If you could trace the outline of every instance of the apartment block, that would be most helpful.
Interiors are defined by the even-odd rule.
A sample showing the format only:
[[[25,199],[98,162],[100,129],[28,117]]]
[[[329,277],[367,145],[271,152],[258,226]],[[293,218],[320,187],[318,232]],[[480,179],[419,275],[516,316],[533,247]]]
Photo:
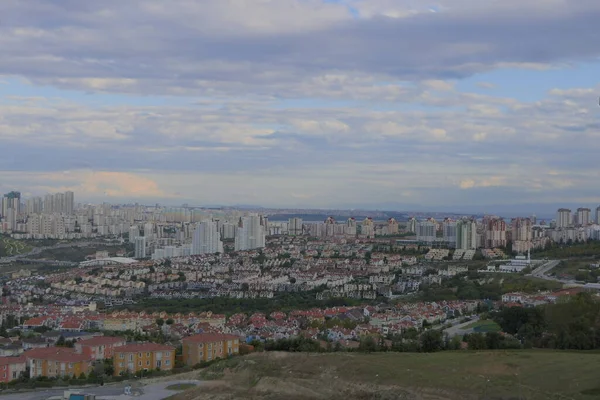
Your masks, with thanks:
[[[74,348],[67,348],[51,347],[49,348],[38,348],[27,351],[23,354],[30,370],[30,378],[41,377],[62,377],[79,376],[83,373],[88,375],[92,368],[92,358],[83,354],[78,354]]]
[[[26,360],[24,356],[20,356],[16,357],[0,357],[0,382],[7,383],[17,379],[26,372]]]
[[[209,361],[218,358],[224,358],[239,353],[239,337],[233,335],[209,333],[202,333],[194,336],[187,337],[182,340],[183,344],[183,360],[186,365],[193,366],[203,361]]]
[[[82,340],[75,344],[75,348],[78,353],[88,356],[93,360],[103,360],[113,358],[115,347],[121,347],[126,345],[126,339],[118,337],[100,336]]]
[[[151,369],[156,370],[170,370],[174,367],[175,359],[175,347],[171,346],[152,343],[142,343],[140,344],[131,344],[114,348],[114,355],[113,359],[114,375],[117,376],[127,372],[134,373]]]

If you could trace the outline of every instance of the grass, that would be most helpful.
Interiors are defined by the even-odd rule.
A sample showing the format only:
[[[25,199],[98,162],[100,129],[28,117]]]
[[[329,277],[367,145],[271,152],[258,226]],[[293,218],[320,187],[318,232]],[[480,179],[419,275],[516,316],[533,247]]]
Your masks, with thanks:
[[[497,332],[501,331],[501,327],[495,322],[491,320],[480,320],[468,325],[463,329],[472,329],[476,332],[486,333],[489,332]]]
[[[180,384],[174,384],[166,387],[167,390],[176,391],[184,391],[195,387],[198,385],[191,383],[182,383]]]
[[[316,354],[286,353],[266,353],[247,356],[225,376],[226,383],[221,390],[224,396],[234,394],[235,398],[282,398],[278,397],[262,397],[267,389],[274,393],[281,388],[295,388],[305,395],[292,397],[296,399],[314,398],[314,391],[318,390],[328,398],[354,398],[350,390],[360,391],[369,390],[373,393],[382,393],[391,388],[412,393],[436,392],[439,397],[430,398],[458,399],[487,398],[533,400],[561,399],[581,400],[596,399],[600,390],[597,377],[597,367],[600,363],[600,354],[584,352],[566,352],[543,350],[515,350],[511,351],[466,351],[431,353],[376,353],[370,354],[350,353]],[[196,399],[196,391],[190,391],[180,399]],[[326,393],[330,389],[335,396]],[[210,397],[215,398],[233,398],[234,397]]]
[[[30,252],[32,249],[32,247],[24,242],[13,239],[5,236],[0,238],[0,256],[13,256]]]

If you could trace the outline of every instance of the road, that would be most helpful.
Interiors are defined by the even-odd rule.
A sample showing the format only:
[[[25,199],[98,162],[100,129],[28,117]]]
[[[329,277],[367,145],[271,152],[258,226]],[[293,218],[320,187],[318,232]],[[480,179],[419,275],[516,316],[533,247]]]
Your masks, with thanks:
[[[464,329],[465,327],[478,321],[480,316],[476,315],[469,321],[464,323],[457,324],[451,327],[444,330],[443,332],[449,336],[451,338],[458,335],[463,335],[469,331],[469,329]]]
[[[573,284],[576,282],[572,280],[561,279],[554,277],[548,275],[548,273],[560,263],[560,260],[551,260],[532,271],[533,272],[529,275],[537,278],[559,282],[566,284]]]
[[[79,389],[75,387],[16,393],[3,395],[0,395],[0,400],[21,400],[25,399],[32,400],[44,400],[61,398],[66,390],[74,391],[79,390],[85,394],[95,394],[98,400],[124,400],[128,399],[151,400],[162,400],[178,392],[165,389],[170,385],[191,383],[199,385],[203,382],[196,380],[178,380],[173,381],[156,383],[141,386],[141,395],[129,396],[124,394],[126,383],[121,383],[113,385],[109,385],[94,387],[81,388]]]

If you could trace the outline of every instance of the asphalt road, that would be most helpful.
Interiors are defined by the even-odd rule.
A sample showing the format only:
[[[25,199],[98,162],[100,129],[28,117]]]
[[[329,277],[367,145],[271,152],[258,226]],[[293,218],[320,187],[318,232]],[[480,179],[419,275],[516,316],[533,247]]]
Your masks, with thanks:
[[[449,334],[447,335],[451,338],[458,335],[463,335],[470,329],[465,329],[465,327],[479,320],[479,316],[478,315],[473,317],[470,321],[463,323],[458,324],[444,330],[444,333]]]
[[[202,381],[192,380],[175,381],[163,382],[140,386],[142,393],[137,396],[129,396],[124,394],[126,383],[120,383],[116,385],[108,385],[95,387],[79,388],[74,387],[27,392],[6,394],[7,395],[0,395],[0,400],[46,400],[63,396],[65,390],[80,391],[85,394],[95,394],[98,400],[124,400],[128,399],[151,400],[162,400],[178,392],[166,389],[169,385],[192,383],[200,385]]]

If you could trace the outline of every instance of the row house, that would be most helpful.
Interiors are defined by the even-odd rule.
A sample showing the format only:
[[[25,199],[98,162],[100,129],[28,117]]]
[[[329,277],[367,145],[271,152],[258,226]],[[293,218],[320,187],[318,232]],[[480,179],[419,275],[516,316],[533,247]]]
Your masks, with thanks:
[[[185,338],[182,341],[183,363],[188,366],[193,366],[203,361],[210,361],[214,359],[228,357],[239,353],[240,338],[238,336],[222,334],[208,333],[203,333]]]
[[[140,371],[155,370],[167,371],[173,369],[175,362],[175,347],[171,346],[152,343],[141,343],[139,344],[130,344],[114,348],[113,366],[114,370],[114,376],[118,376],[127,373],[136,373]]]

